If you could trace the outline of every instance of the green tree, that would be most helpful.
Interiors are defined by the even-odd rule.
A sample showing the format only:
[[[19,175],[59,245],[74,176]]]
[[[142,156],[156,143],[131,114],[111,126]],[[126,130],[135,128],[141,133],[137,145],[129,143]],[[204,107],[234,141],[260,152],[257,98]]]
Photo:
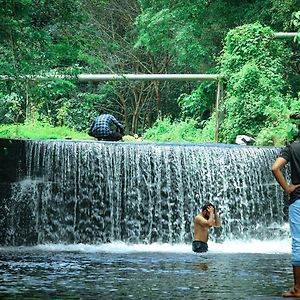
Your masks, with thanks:
[[[271,29],[256,23],[239,27],[229,31],[227,36],[223,54],[220,58],[221,66],[220,71],[226,78],[226,92],[224,104],[225,118],[221,125],[221,130],[220,134],[222,141],[231,143],[235,141],[235,137],[240,134],[245,134],[256,137],[260,131],[267,127],[274,127],[278,126],[286,116],[290,102],[290,97],[286,92],[285,71],[285,67],[291,56],[289,49],[285,47],[283,43],[273,39]]]
[[[135,21],[140,13],[140,6],[138,2],[134,0],[118,1],[102,1],[88,0],[82,4],[84,9],[88,14],[88,20],[97,33],[97,41],[93,45],[96,55],[100,55],[104,63],[101,72],[122,74],[131,73],[167,73],[172,72],[172,64],[170,55],[166,54],[162,56],[155,55],[140,48],[135,46],[137,35],[138,25]],[[107,84],[114,90],[107,96],[111,99],[105,99],[105,93],[100,95],[98,101],[95,105],[97,107],[106,106],[107,102],[114,103],[113,108],[112,112],[123,115],[123,119],[126,126],[127,131],[134,133],[141,133],[143,128],[151,126],[158,115],[170,113],[174,115],[178,115],[178,107],[175,99],[181,94],[181,88],[187,83],[172,83],[155,81],[143,82],[138,81],[134,82],[126,81]],[[86,40],[95,40],[94,36],[95,32],[91,31],[89,37],[89,32],[85,30]],[[107,88],[98,88],[98,92],[105,91]],[[108,83],[99,83],[100,86]],[[112,109],[111,104],[108,109]]]
[[[57,1],[51,0],[14,0],[10,1],[0,1],[0,35],[1,39],[0,48],[1,53],[0,66],[0,74],[10,78],[0,83],[0,89],[5,96],[1,100],[10,111],[14,111],[15,117],[5,115],[1,117],[2,122],[23,121],[31,116],[32,110],[37,115],[47,116],[51,119],[56,117],[51,112],[55,111],[56,102],[61,96],[69,93],[70,87],[75,88],[69,80],[46,81],[42,82],[31,80],[31,76],[50,76],[55,74],[68,75],[73,73],[74,65],[81,62],[79,56],[81,44],[76,37],[75,24],[80,24],[81,16],[76,12],[80,1],[69,2],[64,0]],[[16,93],[20,113],[13,109],[12,102],[5,99],[11,99]]]
[[[174,66],[173,70],[180,68],[180,72],[195,72],[199,73],[216,72],[215,66],[218,62],[218,58],[223,48],[223,40],[230,29],[257,21],[275,31],[293,31],[298,25],[297,10],[299,6],[299,0],[267,0],[251,1],[245,0],[233,1],[225,0],[209,1],[205,0],[173,1],[168,0],[156,1],[140,0],[141,12],[137,19],[137,27],[139,34],[136,46],[144,49],[150,53],[161,56],[166,53],[170,56]],[[199,121],[203,116],[203,111],[209,111],[215,97],[211,97],[210,91],[201,90],[197,88],[189,97],[187,90],[178,100],[181,107],[183,116],[192,116]],[[293,51],[293,57],[284,63],[286,71],[282,79],[288,81],[284,88],[289,88],[294,97],[297,93],[299,84],[299,56],[299,48],[291,41],[285,44],[286,48]],[[243,59],[251,64],[253,58],[259,55],[259,51],[265,52],[265,47],[255,52],[252,58],[247,53]],[[256,39],[251,47],[250,43],[253,41],[249,38],[247,45],[255,51],[257,44]],[[237,71],[228,66],[228,73]],[[236,59],[232,55],[232,65]],[[241,58],[237,64],[240,68]],[[265,87],[269,84],[265,80]],[[283,88],[281,82],[279,89]],[[251,102],[251,98],[245,101]],[[244,38],[243,42],[247,43]],[[248,67],[245,72],[249,71]]]

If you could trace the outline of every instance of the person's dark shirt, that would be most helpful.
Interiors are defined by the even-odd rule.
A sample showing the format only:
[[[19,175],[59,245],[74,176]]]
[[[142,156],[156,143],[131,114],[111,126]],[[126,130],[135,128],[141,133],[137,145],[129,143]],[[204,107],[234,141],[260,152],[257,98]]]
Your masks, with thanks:
[[[298,142],[294,142],[282,149],[278,156],[283,158],[290,163],[291,175],[291,183],[295,185],[300,183],[300,143]],[[290,204],[291,204],[298,199],[300,199],[300,188],[297,188],[294,192],[290,194]]]
[[[112,134],[111,125],[115,123],[115,126],[121,130],[123,130],[124,126],[119,122],[117,120],[113,115],[107,114],[103,114],[101,115],[96,117],[96,118],[93,122],[89,131],[89,134],[96,137],[106,137]]]

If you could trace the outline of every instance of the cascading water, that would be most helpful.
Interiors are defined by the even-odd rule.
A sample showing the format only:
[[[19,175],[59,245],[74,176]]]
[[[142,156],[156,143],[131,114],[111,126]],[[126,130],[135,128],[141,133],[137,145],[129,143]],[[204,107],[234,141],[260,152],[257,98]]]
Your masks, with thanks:
[[[279,149],[220,145],[117,143],[82,141],[26,141],[26,157],[27,175],[24,180],[14,183],[11,197],[7,202],[7,228],[5,244],[10,245],[45,243],[103,243],[117,241],[123,241],[131,243],[190,243],[193,238],[193,219],[205,202],[211,202],[216,205],[222,220],[222,227],[213,231],[210,238],[216,241],[227,239],[269,239],[278,236],[286,237],[287,233],[281,228],[286,221],[284,194],[271,173],[271,166]]]

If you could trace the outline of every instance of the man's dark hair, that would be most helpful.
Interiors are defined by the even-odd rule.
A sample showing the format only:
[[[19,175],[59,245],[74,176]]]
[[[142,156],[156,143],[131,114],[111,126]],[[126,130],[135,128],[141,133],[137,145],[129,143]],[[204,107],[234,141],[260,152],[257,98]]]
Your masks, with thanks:
[[[215,210],[215,206],[214,205],[210,203],[206,203],[202,208],[202,212],[208,209],[209,206],[212,206]]]

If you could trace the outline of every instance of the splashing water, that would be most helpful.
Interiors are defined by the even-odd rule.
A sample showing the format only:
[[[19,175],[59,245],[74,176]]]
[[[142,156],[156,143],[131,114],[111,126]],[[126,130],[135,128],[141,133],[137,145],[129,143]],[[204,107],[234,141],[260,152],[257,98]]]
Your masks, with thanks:
[[[210,231],[211,250],[219,252],[218,246],[221,241],[224,247],[234,248],[230,242],[254,240],[267,241],[282,239],[286,241],[288,237],[284,199],[284,195],[271,173],[271,166],[279,149],[274,148],[249,147],[217,145],[162,144],[91,142],[57,141],[26,141],[26,154],[27,177],[13,184],[12,198],[7,201],[9,226],[6,233],[6,245],[65,244],[98,244],[119,242],[142,247],[149,245],[166,245],[179,247],[191,242],[193,235],[193,219],[205,202],[211,202],[216,205],[222,220],[222,227]]]

